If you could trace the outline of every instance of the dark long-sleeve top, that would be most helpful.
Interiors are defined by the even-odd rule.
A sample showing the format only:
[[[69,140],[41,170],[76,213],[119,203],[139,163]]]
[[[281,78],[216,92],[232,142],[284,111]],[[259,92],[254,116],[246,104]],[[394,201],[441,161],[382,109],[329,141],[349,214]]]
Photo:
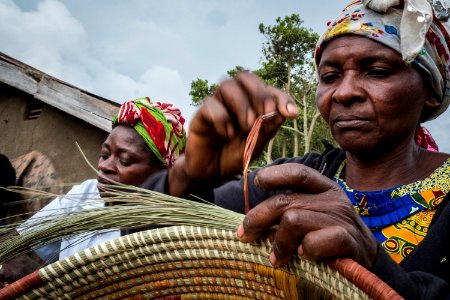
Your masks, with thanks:
[[[378,254],[370,271],[375,274],[388,284],[406,299],[450,299],[450,214],[449,195],[447,195],[440,205],[433,219],[426,237],[399,265],[394,262],[384,250],[378,243]],[[306,165],[319,171],[329,178],[333,178],[345,158],[345,152],[326,143],[326,150],[321,153],[312,152],[302,157],[282,158],[274,161],[272,165],[278,165],[288,163],[297,163]],[[213,190],[215,192],[203,190],[202,198],[211,197],[215,204],[234,211],[244,213],[243,180],[233,180]],[[256,171],[249,174],[248,181],[250,207],[254,207],[272,195],[286,191],[264,192],[252,183],[256,175]],[[161,192],[167,192],[167,171],[161,171],[148,179],[143,187],[149,189]]]

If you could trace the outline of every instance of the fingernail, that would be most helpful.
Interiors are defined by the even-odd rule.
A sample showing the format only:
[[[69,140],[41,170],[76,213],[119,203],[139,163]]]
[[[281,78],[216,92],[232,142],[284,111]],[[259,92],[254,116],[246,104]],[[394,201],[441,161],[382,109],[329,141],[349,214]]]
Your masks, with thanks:
[[[244,228],[242,224],[240,225],[239,226],[237,230],[237,236],[239,239],[243,237],[245,232],[244,233]]]
[[[256,119],[256,117],[255,113],[251,110],[250,109],[247,113],[247,117],[248,127],[251,128]]]
[[[271,251],[270,255],[269,260],[271,264],[275,267],[277,267],[277,259],[273,251],[272,253]]]
[[[296,105],[290,102],[289,102],[286,107],[287,111],[291,114],[296,114],[298,113],[298,109]]]
[[[232,125],[230,124],[228,124],[226,128],[227,133],[227,137],[230,139],[233,138],[234,134],[234,129]]]

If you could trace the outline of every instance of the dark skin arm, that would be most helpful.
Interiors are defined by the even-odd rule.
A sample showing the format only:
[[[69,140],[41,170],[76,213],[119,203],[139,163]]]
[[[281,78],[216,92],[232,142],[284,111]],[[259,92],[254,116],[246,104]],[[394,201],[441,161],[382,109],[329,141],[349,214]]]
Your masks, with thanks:
[[[0,270],[0,283],[5,284],[10,284],[31,273],[41,268],[40,264],[28,256],[26,255],[22,255],[10,260],[10,261],[3,263],[2,267]]]
[[[184,156],[180,157],[169,171],[168,180],[168,186],[169,194],[180,197],[184,197],[197,187],[204,187],[206,182],[215,183],[233,176],[242,172],[242,163],[243,153],[247,136],[255,121],[258,116],[277,111],[277,115],[264,125],[254,152],[255,156],[261,153],[265,144],[273,137],[286,118],[295,118],[298,113],[295,103],[288,95],[273,87],[265,85],[256,75],[249,73],[240,73],[236,78],[222,82],[212,96],[206,99],[195,115],[189,127],[189,135]]]
[[[257,177],[257,184],[266,191],[281,188],[295,190],[295,193],[275,196],[262,203],[250,211],[238,233],[242,241],[248,242],[256,240],[274,225],[280,225],[275,237],[274,252],[271,259],[275,265],[284,265],[297,250],[302,255],[313,259],[325,257],[340,256],[351,257],[365,266],[370,266],[376,253],[376,242],[350,204],[344,192],[331,181],[314,170],[297,164],[277,166],[277,169],[265,169],[260,171]],[[293,118],[297,116],[297,109],[292,99],[277,89],[267,86],[255,75],[248,73],[241,73],[235,79],[222,82],[212,97],[207,98],[194,117],[190,126],[185,155],[176,161],[175,165],[169,170],[168,181],[169,194],[184,197],[197,186],[204,187],[206,182],[223,180],[242,172],[242,158],[247,136],[257,116],[277,111],[277,116],[264,123],[253,155],[259,155],[265,145],[273,136],[286,118]]]
[[[351,257],[365,266],[370,266],[376,253],[376,242],[350,204],[344,192],[330,180],[313,170],[299,164],[277,166],[277,169],[265,169],[260,171],[257,177],[257,185],[266,190],[280,189],[294,189],[296,193],[274,196],[253,209],[247,216],[239,232],[242,241],[248,242],[256,240],[274,225],[280,225],[275,237],[272,262],[277,265],[284,265],[297,250],[303,255],[313,259],[325,257],[340,256]],[[277,89],[264,85],[258,77],[249,73],[241,73],[235,79],[222,82],[212,97],[208,98],[199,109],[191,122],[185,155],[176,161],[175,165],[169,170],[168,181],[169,194],[183,198],[196,186],[204,186],[205,182],[226,179],[243,171],[242,158],[247,136],[257,116],[277,111],[277,116],[264,124],[254,154],[259,155],[264,146],[273,136],[286,118],[293,118],[297,116],[297,109],[292,99]],[[329,244],[329,239],[335,240]]]
[[[273,251],[270,258],[271,263],[278,268],[286,264],[295,253],[308,259],[313,260],[335,257],[347,257],[351,258],[367,268],[371,267],[377,253],[377,242],[370,231],[359,217],[342,189],[332,181],[315,170],[300,164],[286,164],[264,168],[260,170],[255,179],[255,184],[264,190],[287,189],[294,191],[288,194],[277,194],[256,206],[247,214],[243,222],[238,229],[238,237],[243,242],[252,242],[266,235],[272,227],[278,225],[277,229],[273,237]]]
[[[12,259],[2,264],[0,271],[0,284],[10,284],[40,268],[41,268],[41,264],[36,260],[25,254]],[[1,235],[0,240],[5,240],[12,236],[18,235],[17,231],[14,230],[2,236]]]

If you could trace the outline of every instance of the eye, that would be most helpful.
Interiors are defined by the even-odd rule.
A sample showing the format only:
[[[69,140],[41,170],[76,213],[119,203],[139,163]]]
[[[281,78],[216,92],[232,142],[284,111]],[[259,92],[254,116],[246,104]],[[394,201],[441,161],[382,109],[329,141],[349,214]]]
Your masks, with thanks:
[[[122,153],[119,157],[119,164],[122,166],[127,167],[132,165],[135,161],[135,160],[132,156]]]
[[[367,72],[368,77],[369,76],[379,78],[384,78],[390,76],[392,73],[391,69],[385,68],[375,67],[371,69]]]
[[[334,82],[335,81],[339,78],[339,74],[336,72],[329,72],[322,74],[320,77],[320,82],[325,84],[329,84]]]
[[[120,164],[123,166],[127,167],[133,164],[131,163],[133,162],[131,162],[120,160]]]

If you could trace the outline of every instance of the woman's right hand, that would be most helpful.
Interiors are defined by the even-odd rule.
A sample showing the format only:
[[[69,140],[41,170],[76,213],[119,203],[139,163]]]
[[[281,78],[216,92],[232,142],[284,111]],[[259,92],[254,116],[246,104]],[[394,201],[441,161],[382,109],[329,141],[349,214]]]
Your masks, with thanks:
[[[254,152],[254,156],[259,155],[267,143],[275,134],[286,118],[295,118],[298,114],[298,110],[292,98],[274,87],[265,85],[257,76],[251,73],[240,73],[233,79],[227,80],[221,83],[212,96],[208,97],[196,113],[189,127],[188,138],[184,157],[179,158],[169,172],[169,193],[176,196],[184,196],[191,182],[212,181],[218,181],[229,178],[241,172],[243,167],[243,155],[247,137],[257,117],[269,113],[276,112],[275,116],[264,122]]]

